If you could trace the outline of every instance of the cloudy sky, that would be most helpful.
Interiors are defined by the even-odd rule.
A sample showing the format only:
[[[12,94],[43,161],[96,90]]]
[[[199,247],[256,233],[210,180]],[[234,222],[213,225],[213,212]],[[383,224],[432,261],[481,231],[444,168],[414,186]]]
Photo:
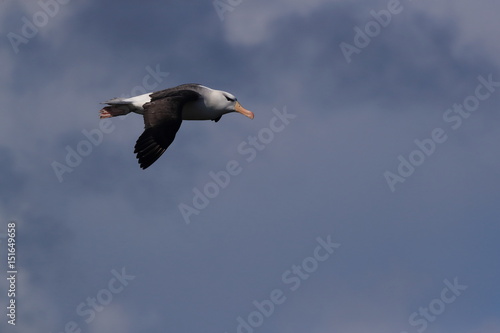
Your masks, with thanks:
[[[324,0],[129,1],[5,0],[0,2],[1,67],[0,177],[1,332],[45,333],[170,332],[250,333],[257,332],[421,333],[426,332],[491,333],[500,331],[499,254],[500,116],[499,1],[424,0]],[[172,146],[150,169],[140,170],[132,149],[143,128],[143,118],[135,114],[102,123],[98,120],[99,102],[118,96],[128,96],[194,82],[234,93],[245,108],[255,112],[254,120],[232,113],[215,122],[184,122]],[[7,323],[8,288],[6,224],[16,222],[16,326]]]

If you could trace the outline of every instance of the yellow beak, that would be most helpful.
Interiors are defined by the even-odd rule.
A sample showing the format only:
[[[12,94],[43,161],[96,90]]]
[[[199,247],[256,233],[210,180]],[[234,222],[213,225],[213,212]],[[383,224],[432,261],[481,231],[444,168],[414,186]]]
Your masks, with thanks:
[[[241,104],[237,101],[236,100],[235,107],[236,112],[238,112],[246,116],[251,119],[254,119],[254,113],[248,110],[247,110],[241,106]]]

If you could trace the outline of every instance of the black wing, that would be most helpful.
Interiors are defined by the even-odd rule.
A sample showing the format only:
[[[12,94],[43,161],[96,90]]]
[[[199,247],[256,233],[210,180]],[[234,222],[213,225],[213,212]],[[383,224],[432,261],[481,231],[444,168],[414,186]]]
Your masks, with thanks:
[[[185,103],[198,99],[202,96],[193,90],[179,90],[167,91],[169,90],[151,94],[152,101],[144,105],[144,114],[145,130],[139,138],[136,143],[134,152],[142,169],[146,169],[151,165],[160,157],[173,141],[182,121],[182,109]]]

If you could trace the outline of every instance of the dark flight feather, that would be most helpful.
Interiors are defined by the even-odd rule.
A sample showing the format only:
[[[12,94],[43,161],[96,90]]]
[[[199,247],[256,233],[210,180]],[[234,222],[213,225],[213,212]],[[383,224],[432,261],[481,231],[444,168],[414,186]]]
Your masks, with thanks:
[[[150,166],[161,156],[174,140],[175,136],[181,125],[182,121],[182,107],[188,102],[194,101],[202,96],[195,91],[186,89],[188,85],[178,87],[164,90],[151,94],[151,102],[144,104],[144,115],[145,129],[137,141],[135,147],[134,152],[142,169],[146,169]]]

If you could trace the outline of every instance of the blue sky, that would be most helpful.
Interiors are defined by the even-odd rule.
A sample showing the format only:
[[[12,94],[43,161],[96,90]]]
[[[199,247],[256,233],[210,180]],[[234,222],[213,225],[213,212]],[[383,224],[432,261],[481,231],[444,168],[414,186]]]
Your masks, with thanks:
[[[16,326],[7,323],[6,239],[0,238],[2,332],[217,332],[408,333],[421,332],[493,333],[500,330],[498,280],[499,228],[498,189],[500,182],[499,124],[500,82],[498,3],[494,1],[353,1],[337,0],[293,1],[123,1],[118,5],[110,1],[7,1],[0,2],[1,112],[0,236],[7,232],[7,222],[17,222]],[[233,93],[244,107],[256,113],[254,121],[237,114],[226,115],[218,122],[183,122],[174,143],[152,167],[141,171],[132,150],[143,129],[143,119],[136,113],[104,123],[97,119],[101,101],[194,82]]]

